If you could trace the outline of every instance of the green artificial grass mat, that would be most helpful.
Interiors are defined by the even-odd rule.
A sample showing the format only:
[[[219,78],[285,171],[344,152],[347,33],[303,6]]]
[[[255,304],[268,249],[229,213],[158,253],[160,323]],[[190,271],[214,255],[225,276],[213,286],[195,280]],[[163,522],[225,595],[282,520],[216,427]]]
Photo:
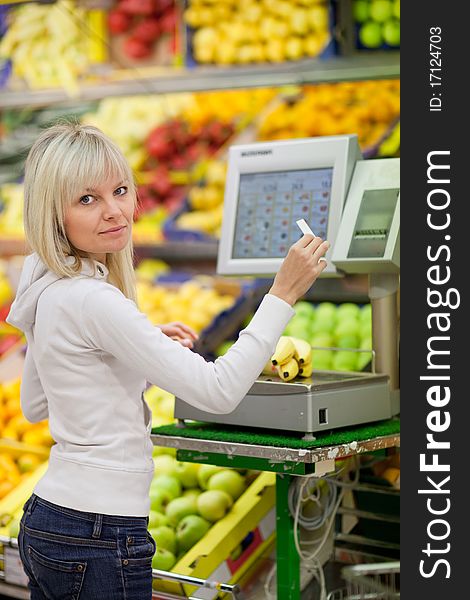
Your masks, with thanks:
[[[232,426],[198,422],[187,422],[185,428],[178,427],[174,424],[160,426],[152,429],[153,434],[217,441],[224,441],[236,443],[246,443],[254,445],[259,445],[294,448],[311,448],[349,443],[399,433],[400,429],[400,421],[397,417],[388,420],[323,432],[315,432],[316,440],[302,440],[303,434],[299,433],[257,429],[245,427]]]

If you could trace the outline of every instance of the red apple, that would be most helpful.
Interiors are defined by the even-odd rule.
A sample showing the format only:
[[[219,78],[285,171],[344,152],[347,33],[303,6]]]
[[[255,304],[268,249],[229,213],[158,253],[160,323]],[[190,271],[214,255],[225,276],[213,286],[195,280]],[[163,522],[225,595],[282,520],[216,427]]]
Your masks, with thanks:
[[[137,38],[144,42],[150,43],[155,41],[159,37],[160,31],[160,25],[157,19],[153,18],[149,18],[141,21],[133,28],[132,33],[133,37]]]
[[[150,46],[146,43],[140,40],[133,37],[130,37],[124,41],[123,47],[124,51],[129,58],[137,59],[149,57],[152,51]]]
[[[128,31],[130,27],[132,21],[131,16],[127,14],[118,10],[112,10],[108,15],[108,26],[111,33],[115,34],[119,34]]]

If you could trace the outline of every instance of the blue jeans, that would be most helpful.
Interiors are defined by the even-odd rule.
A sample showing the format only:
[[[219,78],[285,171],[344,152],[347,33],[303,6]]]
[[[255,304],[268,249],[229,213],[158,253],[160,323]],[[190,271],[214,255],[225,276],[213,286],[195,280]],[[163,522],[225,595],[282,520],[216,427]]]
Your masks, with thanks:
[[[113,516],[83,512],[62,507],[46,501],[33,494],[25,505],[18,538],[20,556],[29,581],[31,600],[150,600],[152,596],[152,558],[155,551],[155,543],[147,531],[148,518],[142,517]]]

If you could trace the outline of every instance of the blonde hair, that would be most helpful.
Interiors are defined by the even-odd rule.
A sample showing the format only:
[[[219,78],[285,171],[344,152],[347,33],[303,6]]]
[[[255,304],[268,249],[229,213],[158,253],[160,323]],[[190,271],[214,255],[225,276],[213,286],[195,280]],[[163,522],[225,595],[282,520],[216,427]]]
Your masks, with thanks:
[[[136,190],[131,169],[118,146],[96,127],[67,122],[55,125],[43,131],[32,147],[26,160],[24,185],[25,191],[24,220],[26,238],[31,249],[37,253],[46,266],[60,277],[74,277],[82,270],[82,256],[67,238],[64,225],[65,209],[82,189],[97,187],[110,178],[128,181],[129,192],[133,193],[137,203]],[[133,247],[131,240],[123,251],[107,254],[108,281],[122,291],[126,297],[135,300],[135,276],[133,266]],[[75,263],[71,265],[67,261],[68,256],[75,257]]]

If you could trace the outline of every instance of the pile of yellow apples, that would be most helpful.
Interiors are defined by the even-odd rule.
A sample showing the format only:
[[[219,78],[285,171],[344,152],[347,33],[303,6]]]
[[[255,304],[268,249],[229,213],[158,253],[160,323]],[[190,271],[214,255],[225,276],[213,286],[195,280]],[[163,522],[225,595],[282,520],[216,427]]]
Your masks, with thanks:
[[[199,333],[211,323],[215,316],[224,310],[228,309],[234,304],[236,299],[233,295],[219,292],[215,287],[193,279],[186,282],[177,287],[173,288],[162,285],[154,285],[148,281],[140,280],[137,284],[137,297],[140,310],[146,314],[152,323],[157,325],[175,321],[182,321]]]
[[[280,62],[318,56],[331,41],[329,6],[327,2],[319,0],[228,0],[221,2],[214,0],[190,0],[184,15],[185,22],[194,30],[192,41],[193,56],[197,62],[224,65],[269,62]]]
[[[209,160],[204,166],[203,173],[199,184],[191,188],[188,195],[188,203],[192,210],[182,213],[176,220],[177,227],[181,229],[199,231],[219,238],[222,220],[224,196],[224,191],[227,167],[226,163],[220,160]]]
[[[0,453],[0,499],[2,499],[20,483],[22,479],[39,466],[45,459],[34,453],[25,453],[15,458],[8,452],[4,451]]]
[[[19,441],[32,446],[50,447],[53,442],[49,432],[47,421],[32,424],[28,422],[22,413],[20,403],[20,392],[21,378],[16,378],[10,381],[0,382],[0,438],[5,439]]]

